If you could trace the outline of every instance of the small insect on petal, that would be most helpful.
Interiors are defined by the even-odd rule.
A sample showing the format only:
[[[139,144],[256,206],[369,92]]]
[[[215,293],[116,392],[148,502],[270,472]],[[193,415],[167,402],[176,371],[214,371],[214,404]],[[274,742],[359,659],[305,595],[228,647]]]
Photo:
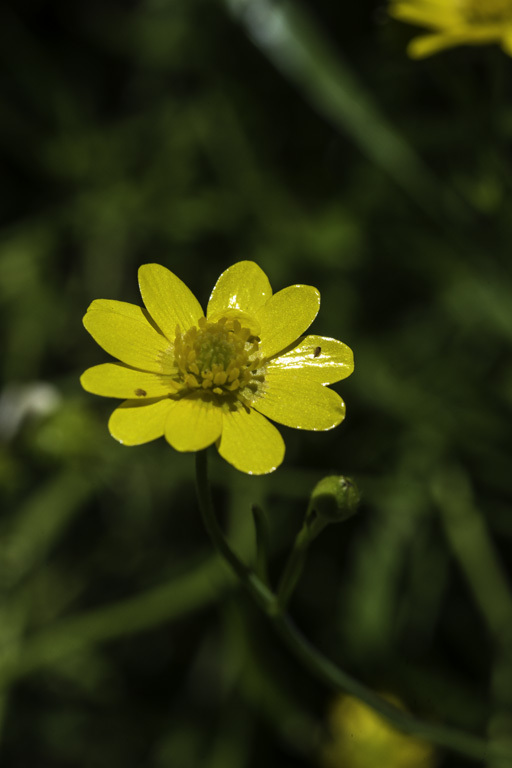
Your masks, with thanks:
[[[315,358],[319,356],[321,352],[321,347],[319,346],[317,346],[314,351],[314,356]]]
[[[144,389],[139,388],[135,390],[135,395],[139,397],[144,397],[148,394],[147,393]]]

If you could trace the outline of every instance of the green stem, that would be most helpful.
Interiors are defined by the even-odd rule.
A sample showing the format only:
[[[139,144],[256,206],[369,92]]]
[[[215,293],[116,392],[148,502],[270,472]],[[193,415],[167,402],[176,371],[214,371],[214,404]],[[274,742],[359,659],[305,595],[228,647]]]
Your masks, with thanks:
[[[263,609],[267,611],[270,604],[274,605],[276,600],[274,595],[255,573],[244,564],[228,544],[219,525],[214,512],[208,477],[207,458],[207,450],[196,452],[196,487],[199,505],[205,527],[214,545],[238,577],[244,586]]]
[[[416,718],[406,712],[400,710],[329,660],[304,637],[288,616],[275,616],[273,621],[281,637],[291,651],[313,675],[331,689],[352,695],[386,719],[392,725],[402,732],[422,738],[440,747],[448,749],[476,760],[483,760],[489,755],[490,749],[485,740],[448,727],[434,725]],[[510,751],[501,750],[500,754],[512,764],[512,755]]]
[[[321,519],[314,511],[312,501],[307,510],[304,523],[297,536],[281,577],[277,592],[278,610],[283,614],[303,572],[310,546],[313,541],[326,526],[328,523],[325,519]]]
[[[196,454],[197,486],[198,499],[205,526],[215,546],[252,596],[273,622],[282,639],[297,659],[318,679],[332,689],[351,694],[385,718],[399,730],[423,738],[440,747],[448,749],[476,760],[500,758],[512,767],[512,750],[498,745],[489,745],[484,739],[450,728],[426,723],[400,710],[330,661],[304,637],[291,620],[280,611],[277,597],[239,558],[227,542],[215,516],[208,483],[206,450]]]
[[[256,538],[256,559],[255,568],[257,576],[267,585],[270,585],[268,570],[269,537],[268,522],[264,511],[257,505],[253,505],[252,509]]]
[[[512,742],[511,728],[512,712],[512,599],[507,578],[484,518],[475,504],[470,483],[464,472],[459,467],[448,467],[435,478],[433,492],[441,513],[441,519],[449,542],[470,587],[476,605],[488,630],[495,649],[495,659],[491,677],[491,690],[493,698],[493,707],[488,730],[492,742],[510,746]],[[496,763],[489,764],[488,768],[500,768],[504,764],[498,759]]]
[[[279,612],[284,612],[302,573],[310,543],[310,538],[306,523],[305,523],[297,535],[291,552],[283,572],[277,591]]]

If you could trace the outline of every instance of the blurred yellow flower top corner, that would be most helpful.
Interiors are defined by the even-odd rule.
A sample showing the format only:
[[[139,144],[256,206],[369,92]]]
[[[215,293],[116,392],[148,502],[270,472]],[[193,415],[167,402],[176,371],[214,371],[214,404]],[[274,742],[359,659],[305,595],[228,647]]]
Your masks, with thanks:
[[[273,294],[267,276],[255,262],[241,261],[228,268],[218,279],[210,297],[205,316],[197,299],[179,278],[163,266],[148,263],[139,268],[139,286],[145,308],[116,300],[94,300],[83,319],[84,325],[98,344],[120,362],[109,362],[87,369],[80,379],[85,390],[98,395],[124,399],[109,418],[110,435],[126,445],[139,445],[163,436],[177,451],[198,451],[215,443],[221,456],[239,470],[251,474],[265,474],[277,468],[284,459],[285,446],[281,434],[268,419],[290,427],[309,430],[330,430],[345,418],[345,406],[340,396],[326,385],[340,381],[353,372],[353,357],[351,349],[339,340],[316,335],[303,335],[319,311],[320,295],[315,287],[295,284]]]
[[[506,54],[512,55],[512,0],[390,0],[389,13],[393,18],[432,30],[427,34],[414,38],[409,45],[408,54],[413,58],[424,58],[447,48],[462,45],[479,45],[491,43],[499,43]]]
[[[320,765],[324,768],[422,768],[435,768],[437,761],[435,749],[429,744],[415,737],[400,733],[372,709],[354,697],[346,695],[337,697],[333,702],[329,712],[328,721],[331,740],[324,746],[320,756]],[[403,704],[394,696],[385,694],[384,697],[400,709],[404,710]]]

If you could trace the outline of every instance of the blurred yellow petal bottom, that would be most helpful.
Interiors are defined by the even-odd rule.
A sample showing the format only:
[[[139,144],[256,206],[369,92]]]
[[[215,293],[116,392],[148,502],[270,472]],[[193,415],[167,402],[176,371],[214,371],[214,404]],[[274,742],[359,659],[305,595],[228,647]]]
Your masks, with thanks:
[[[434,768],[437,763],[435,751],[431,745],[416,737],[398,732],[379,715],[354,697],[348,696],[340,696],[335,699],[329,717],[329,723],[332,741],[324,747],[321,764],[325,768],[399,768]],[[403,705],[392,695],[385,698],[404,711]]]
[[[503,34],[501,41],[501,45],[504,52],[510,56],[512,56],[512,28],[508,28],[506,33]]]
[[[499,41],[502,36],[502,30],[485,27],[472,29],[467,27],[456,31],[447,30],[436,34],[429,34],[420,36],[413,39],[409,44],[407,51],[411,58],[424,58],[439,52],[448,48],[463,45],[482,45]]]
[[[405,2],[392,2],[389,9],[389,14],[396,19],[413,24],[440,29],[455,25],[461,21],[461,12],[456,6],[448,4],[445,0],[441,3],[434,3],[436,2],[417,4],[419,3],[409,0],[405,0]]]

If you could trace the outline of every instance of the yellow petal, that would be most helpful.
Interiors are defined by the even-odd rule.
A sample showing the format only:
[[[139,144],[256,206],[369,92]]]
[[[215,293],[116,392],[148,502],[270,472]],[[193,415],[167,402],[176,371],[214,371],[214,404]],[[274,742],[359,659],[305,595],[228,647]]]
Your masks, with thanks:
[[[272,296],[272,290],[268,279],[264,272],[256,263],[249,261],[241,261],[231,266],[220,275],[212,292],[208,303],[207,314],[208,319],[224,313],[227,310],[234,310],[251,315],[255,314]]]
[[[266,474],[273,471],[281,464],[284,457],[285,449],[284,441],[279,432],[266,418],[252,409],[248,410],[240,406],[235,410],[223,410],[223,418],[222,433],[218,447],[219,452],[222,457],[240,471],[250,474]]]
[[[138,273],[140,290],[145,306],[155,323],[170,341],[174,342],[176,334],[176,326],[179,325],[182,331],[187,329],[196,324],[199,319],[204,316],[201,306],[193,294],[183,281],[166,268],[157,264],[147,264],[140,267]]]
[[[343,342],[330,338],[314,335],[308,335],[302,339],[288,351],[268,363],[266,371],[280,370],[295,371],[303,377],[321,384],[331,384],[346,378],[353,372],[354,366],[352,350]]]
[[[413,39],[409,44],[407,48],[407,52],[410,57],[416,59],[425,58],[448,48],[456,46],[461,44],[461,40],[451,35],[442,33],[440,34],[422,35]]]
[[[284,425],[294,428],[318,431],[328,430],[338,425],[345,418],[345,406],[339,395],[332,390],[306,378],[296,371],[273,369],[265,374],[265,394],[253,402],[252,407],[267,417]]]
[[[169,342],[164,336],[157,332],[151,324],[142,308],[132,304],[110,300],[94,300],[83,319],[84,326],[102,348],[110,354],[128,365],[145,370],[156,372],[170,372],[168,368],[171,360],[166,364]]]
[[[483,44],[495,42],[501,40],[504,33],[507,28],[505,24],[499,23],[487,23],[480,26],[472,25],[467,25],[462,29],[458,30],[458,34],[461,43],[474,44]]]
[[[222,412],[220,406],[200,397],[185,397],[177,401],[176,405],[168,415],[165,427],[165,436],[170,445],[178,451],[197,451],[206,448],[218,439],[222,430]]]
[[[303,285],[294,285],[280,291],[271,298],[257,313],[257,319],[261,326],[259,354],[263,357],[268,358],[283,350],[298,339],[311,324],[317,315],[320,304],[320,295],[317,289],[311,286]]]
[[[128,446],[143,444],[163,436],[167,417],[171,410],[176,405],[176,401],[168,398],[147,402],[136,400],[128,400],[123,403],[112,413],[108,425],[111,435],[120,442]]]
[[[463,45],[482,45],[498,41],[501,37],[502,33],[498,25],[490,25],[478,27],[476,25],[473,27],[458,28],[456,32],[447,31],[439,34],[426,35],[414,38],[409,44],[407,51],[411,58],[424,58],[439,52],[447,48]]]
[[[512,27],[508,26],[502,37],[501,43],[503,51],[508,55],[512,57]]]
[[[80,379],[81,384],[85,390],[94,394],[109,397],[125,398],[130,399],[136,398],[141,400],[165,396],[176,391],[172,384],[172,377],[138,370],[119,363],[106,363],[87,369],[82,375]]]
[[[420,26],[424,26],[436,29],[441,29],[463,23],[463,16],[457,6],[447,4],[446,0],[443,0],[439,3],[398,2],[391,4],[388,12],[393,17],[399,20]]]

